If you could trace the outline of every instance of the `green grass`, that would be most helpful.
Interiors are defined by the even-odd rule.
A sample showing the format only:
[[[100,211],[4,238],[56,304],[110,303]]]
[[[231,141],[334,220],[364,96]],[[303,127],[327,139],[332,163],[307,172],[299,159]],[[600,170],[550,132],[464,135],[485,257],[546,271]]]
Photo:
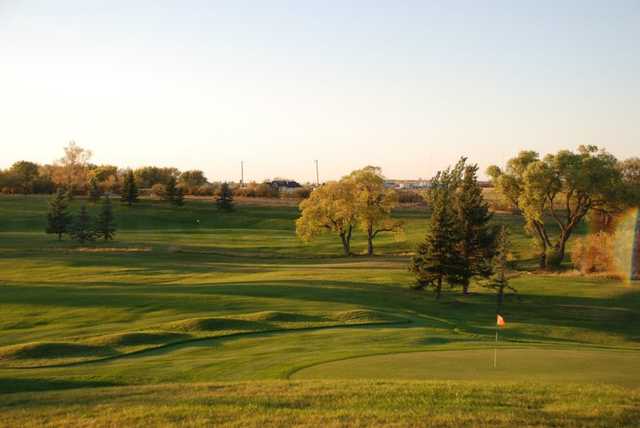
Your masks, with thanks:
[[[81,424],[109,425],[109,416],[118,424],[175,424],[208,425],[211,421],[241,425],[305,423],[411,425],[425,417],[438,426],[526,425],[525,417],[536,417],[530,425],[584,426],[618,425],[639,412],[626,398],[637,395],[637,374],[640,370],[640,294],[638,285],[600,278],[528,273],[536,255],[518,217],[500,213],[494,221],[510,225],[522,274],[513,280],[519,297],[509,296],[503,313],[508,323],[501,336],[498,371],[489,368],[494,337],[495,297],[475,284],[469,297],[448,290],[438,303],[429,292],[410,291],[411,277],[407,269],[408,255],[424,235],[428,216],[419,209],[398,210],[394,215],[405,222],[404,237],[384,236],[376,240],[376,256],[341,257],[339,239],[327,235],[307,245],[295,238],[296,207],[239,206],[233,213],[218,212],[210,201],[189,201],[181,209],[148,200],[132,208],[115,205],[119,228],[115,242],[80,245],[44,234],[45,197],[0,197],[0,392],[13,393],[0,398],[4,425],[72,424],[76,417]],[[459,398],[449,413],[439,398],[426,399],[431,406],[414,408],[409,404],[421,397],[440,397],[442,386]],[[490,404],[500,387],[526,397],[504,408]],[[362,255],[367,243],[360,232],[354,238],[354,251]],[[539,385],[512,386],[537,372]],[[207,396],[218,389],[229,392],[223,403]],[[294,409],[298,394],[319,396]],[[407,406],[381,398],[405,393]],[[323,378],[322,382],[287,382],[286,378]],[[609,395],[595,400],[596,381]],[[585,391],[578,401],[566,402],[565,397]],[[444,384],[428,382],[435,379],[456,381]],[[380,384],[362,379],[385,378]]]
[[[634,426],[640,418],[640,391],[605,385],[599,386],[500,382],[331,381],[298,382],[268,381],[178,385],[100,387],[78,390],[73,383],[60,382],[61,391],[0,395],[0,405],[3,410],[0,425],[9,427],[76,426],[180,426],[202,427],[217,426],[242,427],[318,426],[334,427],[405,426],[471,427],[573,427]],[[20,384],[27,390],[30,384]]]

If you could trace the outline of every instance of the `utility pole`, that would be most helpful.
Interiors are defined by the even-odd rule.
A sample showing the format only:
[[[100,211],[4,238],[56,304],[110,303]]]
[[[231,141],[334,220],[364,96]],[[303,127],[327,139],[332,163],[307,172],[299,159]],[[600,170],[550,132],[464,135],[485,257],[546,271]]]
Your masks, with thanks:
[[[318,160],[315,160],[316,176],[316,183],[319,187],[319,173],[318,164]]]
[[[240,187],[244,187],[244,170],[243,166],[244,162],[242,160],[241,162],[241,174]]]

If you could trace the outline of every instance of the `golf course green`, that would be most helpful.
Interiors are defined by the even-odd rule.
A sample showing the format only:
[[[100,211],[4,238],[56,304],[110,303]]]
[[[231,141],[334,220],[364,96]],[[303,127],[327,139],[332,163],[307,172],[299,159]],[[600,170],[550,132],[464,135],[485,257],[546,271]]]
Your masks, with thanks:
[[[495,337],[495,294],[475,283],[469,296],[448,288],[437,302],[431,292],[410,290],[413,279],[407,267],[410,254],[425,235],[428,213],[420,208],[396,209],[394,217],[405,222],[403,235],[383,234],[375,240],[375,256],[366,256],[366,238],[359,232],[354,236],[353,257],[342,257],[339,238],[327,234],[306,245],[295,237],[296,206],[237,205],[233,212],[219,212],[211,200],[188,200],[182,208],[147,199],[131,207],[114,204],[118,228],[115,241],[80,244],[44,233],[48,198],[37,196],[4,196],[0,198],[0,422],[0,426],[50,426],[179,425],[278,426],[299,424],[337,426],[404,425],[465,426],[631,426],[640,419],[640,284],[599,276],[583,276],[570,272],[546,274],[535,272],[535,252],[518,216],[498,213],[492,221],[511,226],[516,274],[511,283],[519,292],[506,298],[503,314],[506,321],[497,345],[497,368],[493,368]],[[99,208],[80,198],[70,204],[75,213],[84,202],[92,214]]]

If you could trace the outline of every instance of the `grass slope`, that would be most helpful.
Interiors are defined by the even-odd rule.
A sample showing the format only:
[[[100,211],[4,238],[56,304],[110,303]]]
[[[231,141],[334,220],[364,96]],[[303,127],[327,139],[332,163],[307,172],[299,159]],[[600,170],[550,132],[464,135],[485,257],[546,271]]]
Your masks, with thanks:
[[[410,426],[467,427],[581,427],[634,426],[640,418],[640,392],[612,386],[544,385],[531,383],[355,381],[277,382],[264,382],[164,385],[139,387],[95,388],[91,390],[69,390],[41,393],[23,393],[0,396],[0,407],[4,408],[0,426],[40,427],[45,426],[181,426],[202,427],[217,426],[240,427],[319,426],[331,427]]]

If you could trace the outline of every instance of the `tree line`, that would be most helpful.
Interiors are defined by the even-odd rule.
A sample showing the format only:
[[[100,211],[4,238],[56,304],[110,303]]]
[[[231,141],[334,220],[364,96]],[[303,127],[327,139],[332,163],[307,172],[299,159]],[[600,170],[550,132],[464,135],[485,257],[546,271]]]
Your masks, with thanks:
[[[588,221],[593,230],[611,230],[622,213],[628,208],[640,206],[640,158],[632,158],[621,161],[606,151],[595,146],[580,146],[576,151],[562,150],[542,158],[534,151],[523,151],[508,161],[505,167],[491,166],[487,171],[498,194],[511,205],[513,212],[523,217],[526,232],[537,245],[540,269],[547,270],[558,269],[565,258],[568,242],[582,222]],[[509,251],[509,230],[492,224],[492,215],[478,180],[478,166],[462,158],[454,167],[438,172],[431,181],[425,197],[430,215],[424,241],[417,248],[408,268],[416,277],[415,289],[432,288],[438,298],[444,285],[458,287],[466,294],[473,279],[484,286],[497,290],[500,305],[505,291],[511,290],[506,274]],[[345,255],[351,255],[351,240],[354,229],[359,228],[367,234],[367,254],[372,255],[374,239],[379,233],[402,230],[402,224],[391,219],[391,210],[399,204],[395,190],[385,188],[381,170],[375,167],[366,167],[336,181],[327,183],[313,190],[308,198],[300,204],[300,216],[296,222],[296,233],[303,241],[309,241],[323,233],[329,232],[339,237]]]
[[[90,242],[99,239],[109,241],[113,239],[116,231],[115,219],[110,198],[106,195],[102,200],[98,216],[95,219],[91,217],[85,205],[81,206],[79,212],[75,215],[69,212],[69,201],[68,194],[60,188],[55,195],[50,201],[47,217],[46,233],[57,235],[58,240],[62,239],[63,235],[68,234],[72,239],[76,240],[80,243]]]
[[[64,155],[54,163],[42,165],[28,161],[18,161],[6,169],[0,171],[0,192],[7,194],[51,194],[62,188],[72,196],[85,195],[95,199],[97,195],[108,194],[120,194],[127,191],[127,185],[134,181],[139,193],[143,192],[159,198],[173,200],[174,196],[178,200],[185,195],[202,196],[218,196],[221,191],[222,183],[210,182],[201,170],[192,170],[182,171],[173,167],[145,166],[133,169],[125,169],[112,165],[98,165],[91,162],[93,153],[72,141],[64,149]],[[259,183],[251,182],[231,189],[237,196],[277,198],[281,196],[279,190],[268,183]],[[309,190],[304,187],[292,193],[291,197],[302,198],[308,196]]]

